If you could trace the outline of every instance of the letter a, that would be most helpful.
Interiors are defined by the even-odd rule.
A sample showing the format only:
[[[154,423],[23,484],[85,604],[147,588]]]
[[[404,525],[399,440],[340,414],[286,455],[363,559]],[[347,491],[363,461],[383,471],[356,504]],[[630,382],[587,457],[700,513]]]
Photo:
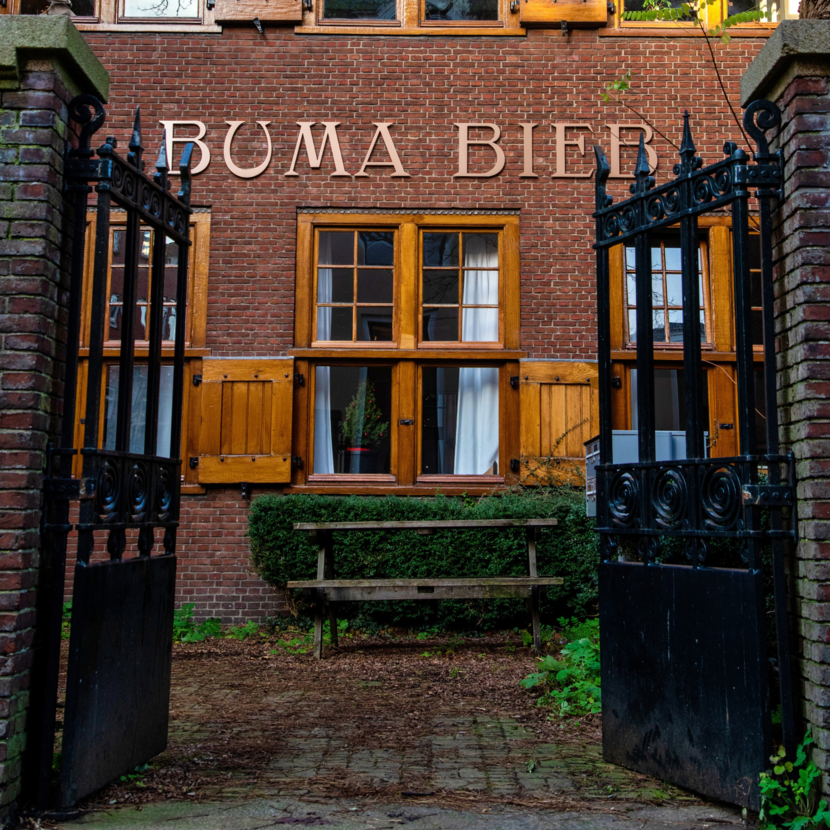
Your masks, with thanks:
[[[411,177],[403,168],[394,143],[389,132],[389,127],[395,122],[373,122],[377,129],[368,150],[361,168],[355,177],[368,177],[369,173],[365,172],[367,167],[394,167],[395,172],[390,177]],[[372,154],[379,138],[382,138],[390,158],[389,162],[375,161],[370,161]]]
[[[311,127],[317,122],[309,121],[307,122],[296,122],[300,127],[300,131],[289,171],[283,175],[287,176],[299,176],[295,169],[301,147],[304,143],[311,169],[320,169],[327,143],[330,144],[336,171],[331,176],[352,177],[344,168],[341,151],[336,129],[340,122],[321,122],[325,128],[324,134],[319,154],[316,152]]]

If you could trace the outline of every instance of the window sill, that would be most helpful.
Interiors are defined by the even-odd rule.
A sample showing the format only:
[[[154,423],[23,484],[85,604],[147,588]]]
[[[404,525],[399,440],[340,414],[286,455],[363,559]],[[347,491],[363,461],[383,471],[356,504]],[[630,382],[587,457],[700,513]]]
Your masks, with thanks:
[[[102,32],[135,32],[158,33],[184,33],[221,34],[223,28],[217,24],[171,23],[166,24],[150,23],[79,23],[74,24],[79,31]]]
[[[656,24],[651,26],[638,26],[603,29],[598,30],[599,37],[670,38],[701,38],[705,35],[697,28],[691,28],[668,26]],[[730,36],[734,38],[768,38],[773,32],[774,28],[759,27],[745,28],[734,27],[729,29]]]
[[[334,484],[321,486],[314,484],[285,486],[282,494],[295,494],[300,493],[334,495],[350,495],[357,492],[367,495],[390,495],[427,497],[437,495],[440,490],[441,495],[456,496],[466,495],[471,496],[482,496],[491,494],[495,490],[502,489],[504,485],[498,484],[490,484],[486,485],[478,480],[474,485],[442,485],[434,484],[430,486],[423,484],[412,486],[373,484]]]
[[[185,347],[185,358],[202,357],[207,357],[211,356],[212,350],[209,348],[195,348]],[[104,347],[103,354],[103,358],[119,358],[121,353],[119,347]],[[134,354],[136,358],[147,358],[149,355],[149,348],[140,346],[135,349]],[[173,359],[175,350],[171,347],[164,347],[162,350],[162,358],[169,359]],[[84,358],[89,357],[90,350],[87,346],[79,349],[79,357]]]
[[[412,36],[447,36],[456,37],[460,36],[513,37],[524,37],[527,31],[523,28],[505,28],[428,26],[412,28],[396,28],[385,26],[366,25],[360,26],[340,26],[322,25],[320,26],[299,26],[294,29],[295,34],[306,35],[353,35],[387,37]]]
[[[309,484],[356,485],[376,485],[381,484],[394,485],[396,480],[394,475],[388,474],[310,474],[307,480]]]
[[[702,349],[702,358],[703,362],[736,362],[736,352],[715,352]],[[654,357],[655,362],[666,361],[673,361],[682,362],[684,358],[683,350],[660,350],[655,350]],[[637,355],[635,348],[622,351],[612,351],[611,359],[615,361],[636,361]],[[754,351],[754,358],[755,362],[763,362],[763,351]]]
[[[296,358],[312,359],[329,358],[367,358],[391,360],[409,359],[428,360],[517,360],[527,357],[527,352],[518,350],[492,349],[442,349],[424,348],[412,349],[318,348],[300,348],[288,350],[288,354]]]
[[[423,485],[442,486],[446,484],[453,485],[465,485],[469,484],[488,485],[495,485],[504,484],[505,478],[499,475],[422,475],[417,477],[416,484]]]

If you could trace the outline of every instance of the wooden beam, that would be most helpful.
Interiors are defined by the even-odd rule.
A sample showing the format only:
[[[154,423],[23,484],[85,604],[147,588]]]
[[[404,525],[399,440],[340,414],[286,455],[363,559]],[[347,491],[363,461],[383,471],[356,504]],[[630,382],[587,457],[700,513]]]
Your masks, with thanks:
[[[559,524],[557,519],[492,519],[490,520],[454,520],[432,521],[399,521],[377,522],[331,522],[309,523],[294,523],[294,529],[304,531],[336,530],[340,531],[361,530],[392,530],[449,529],[478,528],[482,529],[504,527],[555,527]]]

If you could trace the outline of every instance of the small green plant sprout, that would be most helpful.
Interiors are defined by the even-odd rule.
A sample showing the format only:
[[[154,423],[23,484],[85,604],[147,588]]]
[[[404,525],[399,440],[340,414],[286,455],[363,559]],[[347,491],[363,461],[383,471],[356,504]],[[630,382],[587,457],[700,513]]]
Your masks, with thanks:
[[[383,421],[383,414],[376,401],[377,397],[374,387],[365,381],[361,381],[355,394],[350,403],[347,407],[345,417],[341,426],[341,433],[349,446],[355,448],[371,448],[377,446],[389,428],[389,421]]]
[[[221,637],[221,619],[217,618],[208,618],[202,623],[198,625],[193,624],[189,629],[181,638],[181,642],[186,643],[202,642],[207,639]]]
[[[455,679],[462,673],[456,666],[452,666],[450,670],[450,678],[454,680]]]
[[[535,770],[538,763],[534,760],[530,760],[527,762],[526,769],[527,767],[527,772],[532,774]]]
[[[773,765],[772,769],[760,774],[761,807],[758,826],[759,830],[813,830],[817,828],[830,827],[830,813],[827,802],[820,798],[822,773],[808,757],[807,748],[814,743],[809,728],[804,739],[797,748],[794,761],[787,760],[783,745],[770,759]]]
[[[146,787],[146,784],[143,779],[145,774],[149,767],[149,765],[145,763],[135,767],[135,769],[131,772],[121,776],[119,780],[123,783],[129,783],[139,787]]]

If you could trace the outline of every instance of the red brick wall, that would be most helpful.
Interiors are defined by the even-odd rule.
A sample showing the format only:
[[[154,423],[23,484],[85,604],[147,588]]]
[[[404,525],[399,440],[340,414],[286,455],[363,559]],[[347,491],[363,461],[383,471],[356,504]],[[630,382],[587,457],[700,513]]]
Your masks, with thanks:
[[[799,540],[796,554],[793,607],[800,644],[800,676],[805,715],[817,744],[814,760],[826,772],[830,772],[830,605],[830,464],[828,458],[830,431],[830,405],[828,401],[830,370],[830,327],[830,172],[830,77],[807,76],[794,79],[777,102],[784,116],[780,142],[785,164],[785,201],[776,217],[775,242],[780,419],[782,440],[796,455],[798,484]],[[825,794],[830,789],[825,779]]]
[[[25,726],[34,650],[35,594],[40,564],[40,517],[42,480],[47,442],[56,438],[58,408],[62,393],[62,345],[66,283],[61,235],[66,232],[62,207],[62,170],[66,136],[67,103],[72,96],[53,71],[24,71],[16,88],[0,91],[0,363],[0,823],[19,794],[22,757],[26,741]]]
[[[595,129],[583,160],[570,148],[568,170],[591,172],[593,140],[610,149],[607,122],[637,122],[637,117],[622,106],[602,104],[599,92],[628,69],[633,76],[632,104],[679,144],[683,109],[691,111],[695,141],[706,163],[720,159],[723,141],[741,137],[719,92],[704,40],[697,38],[604,38],[592,31],[531,31],[526,38],[431,38],[295,36],[291,29],[267,29],[264,37],[248,26],[225,30],[221,36],[86,33],[86,38],[113,77],[108,122],[99,135],[115,133],[125,147],[135,105],[141,104],[147,146],[154,153],[161,138],[159,119],[197,119],[206,122],[213,162],[193,183],[193,203],[212,207],[207,341],[215,356],[278,356],[293,345],[293,304],[297,206],[400,209],[521,209],[522,305],[522,346],[532,358],[594,360],[593,184],[591,179],[556,179],[552,121],[587,122]],[[235,488],[186,499],[180,547],[180,599],[196,602],[201,615],[215,612],[227,621],[242,621],[277,608],[269,590],[247,574],[246,507]],[[303,153],[296,178],[286,178],[301,120],[336,120],[347,171],[357,173],[373,134],[372,120],[393,120],[392,134],[409,179],[390,179],[391,169],[372,170],[369,179],[330,178],[334,168],[328,153],[321,170],[311,170]],[[508,164],[500,175],[489,179],[452,179],[457,168],[457,121],[498,123]],[[234,162],[244,168],[261,163],[265,144],[255,119],[269,120],[274,154],[268,171],[254,180],[235,179],[221,159],[227,119],[247,120],[234,143]],[[714,46],[737,110],[739,76],[764,41],[735,38],[728,47]],[[521,121],[540,122],[534,133],[535,179],[522,179]],[[676,153],[657,135],[653,143],[660,155],[658,181],[670,175]],[[474,150],[470,156],[479,170],[492,166],[492,154]],[[634,150],[624,151],[623,170],[633,169]],[[623,196],[629,183],[617,180],[612,191]]]

